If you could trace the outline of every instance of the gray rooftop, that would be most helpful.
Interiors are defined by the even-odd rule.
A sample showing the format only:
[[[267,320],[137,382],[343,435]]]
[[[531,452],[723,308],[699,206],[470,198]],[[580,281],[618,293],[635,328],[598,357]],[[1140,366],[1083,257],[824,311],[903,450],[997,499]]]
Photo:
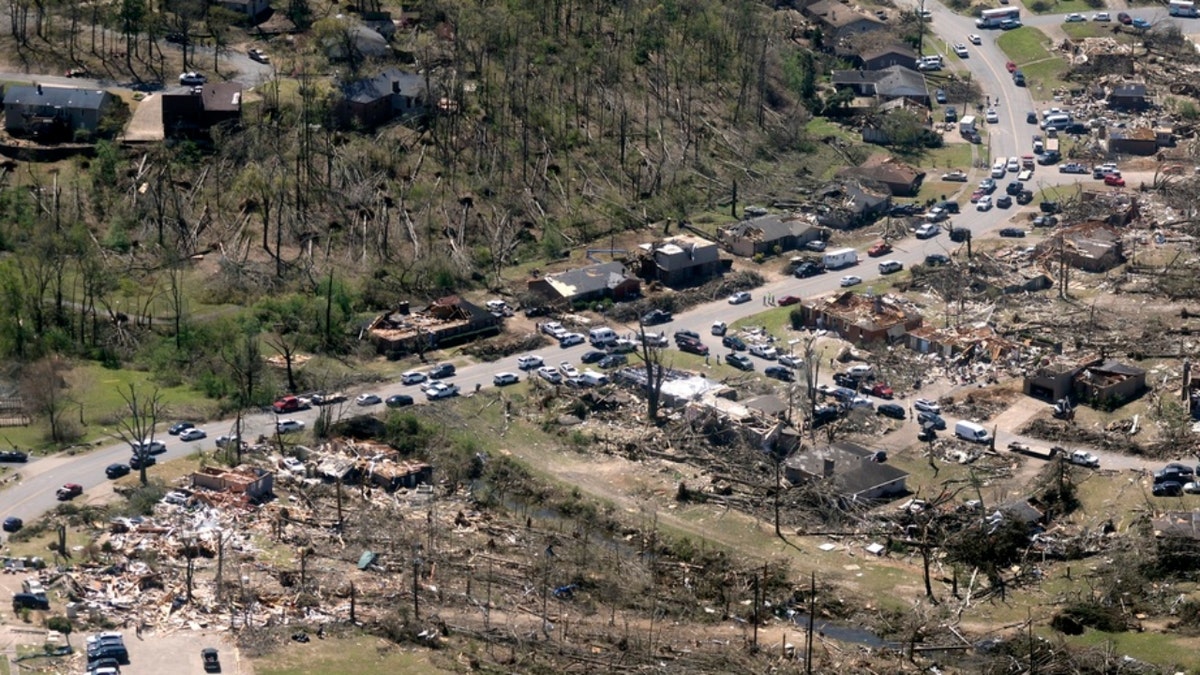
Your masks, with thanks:
[[[372,78],[354,81],[344,84],[342,88],[346,99],[356,103],[370,103],[397,93],[404,96],[419,97],[425,92],[425,79],[419,75],[393,68],[384,71]]]
[[[4,105],[42,106],[56,108],[87,110],[100,110],[109,94],[103,90],[31,85],[9,85],[4,92]]]

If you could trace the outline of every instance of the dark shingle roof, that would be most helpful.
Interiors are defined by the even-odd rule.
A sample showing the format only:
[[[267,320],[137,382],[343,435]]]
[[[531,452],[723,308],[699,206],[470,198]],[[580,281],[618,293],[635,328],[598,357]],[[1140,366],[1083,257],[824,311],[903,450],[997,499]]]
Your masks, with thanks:
[[[623,282],[627,277],[624,265],[619,262],[610,262],[568,270],[555,274],[547,275],[547,279],[552,285],[562,287],[564,291],[572,289],[573,293],[564,293],[565,296],[575,296],[599,291],[610,288],[614,288]]]
[[[397,69],[388,69],[372,78],[349,82],[343,85],[342,90],[346,99],[356,103],[370,103],[392,95],[394,91],[393,85],[398,84],[400,95],[417,97],[425,91],[425,81],[422,76]]]
[[[808,220],[796,218],[784,218],[778,215],[768,215],[740,222],[728,228],[726,233],[735,237],[743,237],[757,230],[762,233],[762,241],[774,241],[788,236],[801,234],[814,226]]]
[[[11,85],[4,90],[4,105],[27,105],[86,110],[100,110],[108,94],[102,90],[30,85]]]

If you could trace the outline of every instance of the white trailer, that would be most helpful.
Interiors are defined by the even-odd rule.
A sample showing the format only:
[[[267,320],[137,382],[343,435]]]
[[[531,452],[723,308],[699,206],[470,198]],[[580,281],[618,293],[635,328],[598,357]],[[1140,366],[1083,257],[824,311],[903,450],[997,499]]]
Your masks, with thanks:
[[[837,250],[828,251],[824,254],[823,261],[826,269],[838,269],[851,266],[858,263],[858,255],[856,250],[852,248],[842,248]]]

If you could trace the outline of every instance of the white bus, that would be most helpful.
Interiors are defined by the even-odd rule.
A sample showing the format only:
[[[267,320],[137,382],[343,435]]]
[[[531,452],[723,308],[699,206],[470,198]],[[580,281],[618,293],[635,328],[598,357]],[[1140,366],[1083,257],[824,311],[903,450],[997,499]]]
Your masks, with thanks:
[[[1170,0],[1169,5],[1169,13],[1171,16],[1190,17],[1197,17],[1197,11],[1195,2],[1188,0]]]
[[[988,9],[983,11],[980,18],[976,20],[976,26],[980,28],[992,28],[999,27],[1001,23],[1007,20],[1020,21],[1020,10],[1016,7],[1004,7],[1006,8]]]

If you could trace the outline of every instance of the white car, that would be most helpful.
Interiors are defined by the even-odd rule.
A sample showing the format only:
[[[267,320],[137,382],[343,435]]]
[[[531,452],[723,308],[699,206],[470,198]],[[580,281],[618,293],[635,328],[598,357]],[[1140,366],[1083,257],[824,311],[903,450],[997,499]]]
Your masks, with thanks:
[[[1078,13],[1068,13],[1065,18],[1065,22],[1071,23],[1074,22],[1085,22],[1086,18],[1082,14]]]
[[[840,286],[845,287],[849,287],[857,285],[862,283],[862,278],[854,275],[845,275],[840,280]]]
[[[869,364],[856,364],[849,367],[846,372],[852,377],[861,378],[868,377],[873,374],[873,367]]]
[[[989,210],[993,207],[992,199],[990,195],[985,195],[980,198],[976,205],[977,211],[985,212]]]
[[[752,298],[750,293],[744,291],[735,293],[729,297],[728,302],[735,305],[750,302]]]
[[[971,44],[977,45],[981,45],[982,41],[982,37],[978,34],[969,34],[968,39]]]
[[[260,63],[267,64],[271,63],[268,55],[260,49],[256,48],[251,48],[247,52],[250,59]]]
[[[149,455],[154,455],[161,454],[166,452],[166,446],[162,441],[145,439],[140,443],[134,444],[134,452],[135,454],[140,450]]]
[[[999,123],[999,119],[998,112],[993,108],[986,110],[985,118],[988,124],[995,124]]]
[[[559,366],[559,372],[567,378],[580,376],[580,373],[574,365],[566,361],[562,361]]]
[[[181,85],[190,86],[202,85],[206,83],[206,77],[199,73],[193,71],[182,73],[179,77],[179,81]]]
[[[179,434],[180,440],[187,441],[197,441],[206,438],[206,432],[197,428],[192,428],[184,431]]]
[[[940,414],[941,410],[940,405],[933,401],[921,398],[914,401],[913,406],[917,411],[933,413],[934,414]]]
[[[915,230],[915,236],[920,239],[924,239],[936,236],[940,233],[940,227],[935,223],[925,223]]]
[[[505,386],[518,383],[520,378],[517,374],[510,372],[501,372],[493,376],[493,386]]]
[[[749,345],[748,350],[750,354],[767,360],[774,360],[778,358],[778,352],[775,348],[765,344],[758,343],[756,344]]]
[[[960,43],[955,43],[952,48],[954,53],[961,58],[967,58],[969,55],[968,50],[966,46]]]
[[[895,260],[887,260],[880,263],[878,267],[881,274],[890,274],[901,271],[903,268],[903,264]]]
[[[779,365],[794,369],[799,368],[803,362],[799,357],[788,355],[784,355],[779,357],[778,361]]]
[[[277,422],[276,429],[278,433],[289,433],[302,431],[305,427],[304,422],[293,419],[287,419]]]
[[[1020,160],[1016,157],[1010,157],[1006,165],[1006,171],[1010,173],[1018,173],[1021,168]]]
[[[525,370],[525,371],[537,369],[544,365],[544,361],[543,358],[537,355],[526,355],[518,358],[518,366],[520,370]]]
[[[576,333],[565,333],[560,339],[560,347],[567,348],[576,345],[585,343],[585,338],[582,334]]]
[[[553,384],[560,384],[563,380],[562,375],[552,367],[548,366],[538,367],[537,373],[540,377]]]
[[[874,403],[868,398],[860,396],[856,396],[847,403],[849,409],[862,408],[874,408]]]
[[[452,397],[458,395],[459,391],[458,385],[444,382],[436,382],[425,390],[424,392],[428,400],[435,400]]]
[[[1109,12],[1098,12],[1093,15],[1092,20],[1098,22],[1111,22],[1111,17]]]
[[[414,371],[407,371],[402,374],[401,379],[402,384],[407,385],[419,384],[426,381],[427,377],[424,372]]]
[[[292,474],[302,476],[306,473],[306,469],[304,463],[295,457],[284,457],[280,463],[282,468]]]
[[[1190,494],[1200,494],[1200,483],[1194,482],[1188,482],[1183,485],[1183,492]]]
[[[181,491],[170,491],[162,498],[161,502],[165,504],[181,506],[186,506],[190,498],[188,493]],[[89,641],[93,638],[89,637]]]
[[[549,322],[542,325],[541,329],[543,333],[552,337],[559,339],[568,332],[559,322]]]
[[[355,398],[356,405],[366,407],[380,404],[382,400],[377,394],[362,394]]]
[[[717,321],[712,324],[711,329],[711,334],[715,336],[724,336],[729,328],[726,323],[722,321]]]

